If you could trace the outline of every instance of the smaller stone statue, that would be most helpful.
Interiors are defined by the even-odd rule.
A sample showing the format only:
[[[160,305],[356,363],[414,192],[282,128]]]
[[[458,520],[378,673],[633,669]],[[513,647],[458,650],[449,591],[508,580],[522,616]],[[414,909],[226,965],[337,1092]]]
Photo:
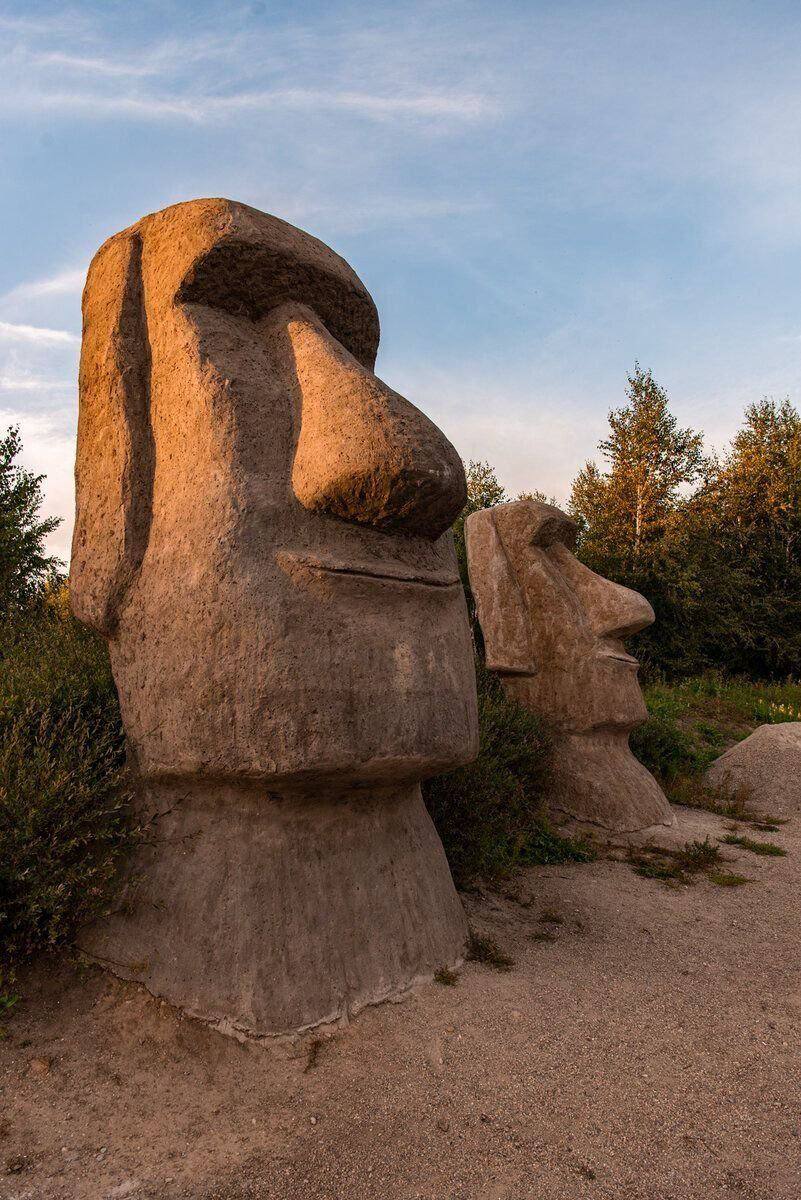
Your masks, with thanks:
[[[648,718],[637,675],[638,662],[625,650],[624,641],[653,622],[654,612],[644,596],[599,576],[578,561],[573,552],[577,528],[567,515],[552,505],[532,500],[521,500],[472,513],[465,525],[470,580],[485,644],[487,668],[498,673],[508,694],[523,706],[543,716],[555,734],[554,767],[549,805],[573,817],[618,832],[674,823],[670,805],[654,778],[629,750],[629,733]]]

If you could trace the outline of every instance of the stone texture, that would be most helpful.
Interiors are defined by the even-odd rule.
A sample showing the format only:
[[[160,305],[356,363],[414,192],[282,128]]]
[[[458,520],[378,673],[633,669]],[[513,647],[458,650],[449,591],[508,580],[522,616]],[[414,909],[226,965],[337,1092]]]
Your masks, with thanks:
[[[713,786],[734,795],[739,793],[753,806],[770,814],[781,816],[793,816],[801,811],[801,721],[760,726],[748,737],[727,751],[710,765],[706,773],[706,780]]]
[[[508,694],[524,706],[543,716],[555,733],[554,776],[548,799],[552,808],[611,830],[625,831],[674,822],[670,807],[654,778],[629,751],[629,732],[648,717],[637,678],[637,662],[626,650],[623,641],[654,621],[653,609],[640,594],[600,577],[578,561],[573,553],[575,526],[558,508],[533,500],[522,500],[473,513],[466,521],[466,538],[470,579],[484,640],[488,668],[498,673]]]
[[[148,812],[157,813],[158,842],[142,849],[119,902],[135,919],[102,923],[92,931],[91,952],[101,961],[113,961],[115,974],[145,982],[150,992],[177,1000],[185,1011],[229,1033],[246,1037],[292,1032],[352,1015],[364,1006],[397,996],[414,983],[461,957],[465,922],[441,845],[417,787],[353,791],[334,802],[325,795],[278,796],[255,784],[248,788],[198,781],[194,785],[150,782],[147,787]]]
[[[345,519],[387,530],[435,539],[457,518],[466,501],[466,483],[461,459],[434,424],[406,400],[367,371],[325,329],[312,312],[300,316],[294,311],[287,322],[287,333],[295,360],[303,419],[293,467],[292,482],[296,497],[310,510],[330,512]]]
[[[144,902],[130,902],[103,928],[85,932],[83,944],[169,999],[258,1033],[285,1031],[406,987],[411,979],[461,955],[464,923],[438,843],[418,800],[419,780],[476,756],[477,720],[470,636],[449,526],[463,499],[464,479],[453,449],[431,422],[372,374],[379,328],[372,300],[348,264],[314,238],[276,219],[231,201],[203,199],[156,212],[104,244],[90,267],[85,294],[71,591],[75,615],[107,636],[128,740],[141,784],[141,803],[161,814],[165,788],[189,795],[198,830],[206,819],[237,871],[227,878],[226,904],[244,926],[236,963],[213,956],[216,934],[203,938],[187,915],[191,905],[170,902],[154,924]],[[175,819],[156,817],[157,856],[133,865],[155,897],[162,885],[189,896],[206,929],[233,936],[214,906],[221,895],[213,851],[196,858],[160,835]],[[315,840],[291,836],[282,813],[336,809],[338,822],[319,823],[353,852],[336,860],[338,877],[350,858],[354,875],[326,896],[326,855],[335,853],[320,832],[317,883],[308,873],[304,847]],[[267,966],[283,927],[318,937],[301,973],[288,958],[281,995]],[[389,863],[403,844],[403,868],[370,875],[372,928],[353,895],[368,856]],[[235,985],[225,1014],[217,972],[234,969],[255,988],[246,1011]],[[231,846],[251,835],[264,850],[263,866]],[[369,822],[354,801],[374,796]],[[370,950],[383,936],[389,944],[383,959]],[[260,796],[259,818],[240,813]],[[311,919],[330,905],[333,922]]]

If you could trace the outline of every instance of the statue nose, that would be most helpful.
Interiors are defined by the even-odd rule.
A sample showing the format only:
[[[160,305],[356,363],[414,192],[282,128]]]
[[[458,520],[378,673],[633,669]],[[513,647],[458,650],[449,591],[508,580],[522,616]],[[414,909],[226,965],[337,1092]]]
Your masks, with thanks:
[[[602,577],[596,576],[597,583],[594,588],[593,605],[591,609],[593,627],[599,635],[619,639],[625,639],[643,630],[654,622],[655,616],[653,609],[648,600],[639,593]]]
[[[278,313],[294,362],[301,402],[301,422],[292,471],[292,485],[299,502],[309,509],[382,530],[435,540],[451,526],[466,502],[466,484],[461,458],[439,429],[409,401],[388,387],[335,340],[311,310],[294,304],[290,312]]]

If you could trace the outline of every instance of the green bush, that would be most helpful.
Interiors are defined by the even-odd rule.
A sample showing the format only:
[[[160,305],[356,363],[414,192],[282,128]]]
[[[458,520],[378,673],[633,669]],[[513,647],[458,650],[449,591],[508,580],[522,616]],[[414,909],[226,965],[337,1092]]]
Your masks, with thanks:
[[[423,786],[424,798],[442,840],[457,886],[468,887],[480,880],[494,881],[525,865],[570,861],[585,861],[593,856],[588,846],[557,834],[543,814],[541,797],[549,766],[550,741],[540,718],[505,697],[499,681],[477,663],[481,749],[477,761],[428,781]]]
[[[631,748],[636,757],[654,774],[664,780],[670,780],[680,774],[694,769],[697,764],[697,753],[693,740],[685,730],[680,727],[675,716],[670,711],[650,711],[649,720],[633,732],[630,739]]]
[[[0,971],[39,948],[54,946],[69,939],[77,925],[102,911],[107,904],[119,859],[134,833],[124,767],[124,742],[118,704],[104,644],[78,625],[58,604],[43,603],[25,614],[10,616],[0,624]]]

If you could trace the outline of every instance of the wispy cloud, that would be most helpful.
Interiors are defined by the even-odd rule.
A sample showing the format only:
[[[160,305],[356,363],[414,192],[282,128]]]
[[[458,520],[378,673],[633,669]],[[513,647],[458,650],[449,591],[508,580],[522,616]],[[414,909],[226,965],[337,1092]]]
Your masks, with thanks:
[[[64,13],[57,16],[50,16],[39,19],[35,18],[0,15],[0,29],[13,33],[25,35],[41,35],[45,36],[73,31],[75,24],[71,14]]]
[[[84,57],[62,52],[54,51],[33,56],[34,65],[72,70],[83,73],[88,72],[111,77],[141,77],[155,74],[159,71],[155,65],[144,63],[136,63],[100,57]]]
[[[70,380],[52,380],[31,375],[0,375],[0,391],[37,393],[48,392],[66,392],[74,389],[74,382]]]
[[[421,196],[405,191],[387,195],[368,195],[361,203],[348,198],[347,204],[335,197],[327,198],[314,193],[304,194],[303,190],[290,191],[264,190],[262,179],[247,182],[239,191],[245,201],[263,210],[281,214],[284,219],[318,230],[318,236],[326,235],[347,232],[363,232],[379,227],[431,222],[467,217],[483,212],[487,204],[480,199]]]
[[[65,344],[76,344],[80,342],[80,338],[76,335],[67,331],[35,326],[0,321],[0,340],[15,342],[24,342],[44,345]]]
[[[45,278],[19,284],[0,298],[0,303],[12,301],[34,299],[51,296],[72,294],[80,292],[83,286],[85,275],[85,269],[69,269]]]
[[[497,115],[497,106],[490,98],[479,94],[426,92],[421,94],[388,96],[351,90],[329,91],[306,88],[290,88],[240,93],[231,95],[165,96],[143,94],[113,95],[74,91],[20,91],[4,97],[4,106],[24,111],[78,111],[91,118],[124,117],[153,120],[178,119],[199,123],[224,119],[246,112],[268,112],[272,110],[319,111],[342,111],[376,121],[411,119],[476,121]]]
[[[384,96],[352,91],[327,91],[297,88],[247,94],[217,99],[210,103],[221,111],[268,107],[340,109],[379,119],[400,116],[453,117],[468,120],[478,119],[495,114],[495,107],[489,99],[480,95],[431,93],[409,96]]]

